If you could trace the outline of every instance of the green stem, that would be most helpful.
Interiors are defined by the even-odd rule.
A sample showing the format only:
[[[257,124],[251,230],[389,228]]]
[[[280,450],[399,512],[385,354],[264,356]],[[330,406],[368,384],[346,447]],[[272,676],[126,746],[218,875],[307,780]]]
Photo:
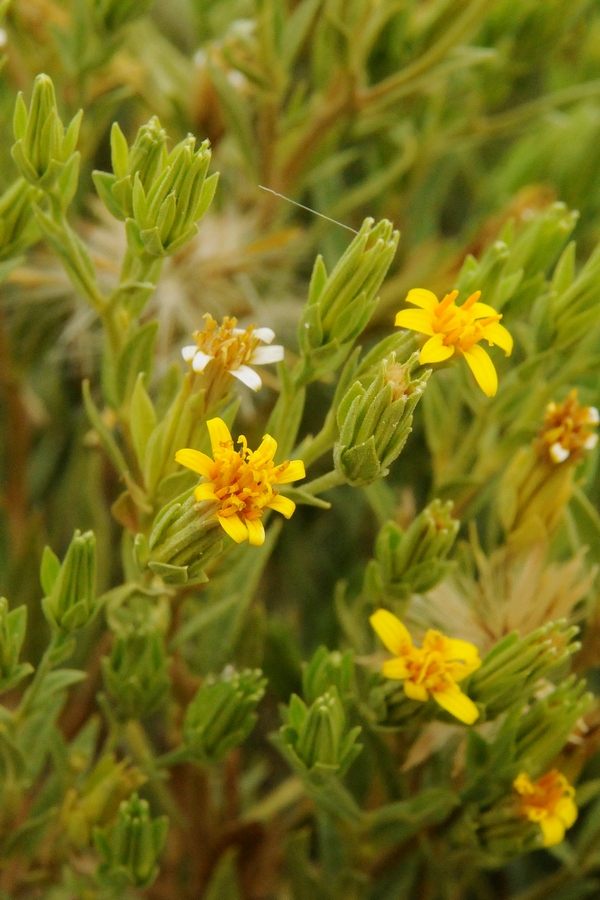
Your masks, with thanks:
[[[127,743],[136,762],[149,778],[149,788],[154,794],[157,801],[168,815],[172,821],[182,827],[187,827],[185,818],[163,782],[163,774],[159,771],[152,747],[141,724],[137,721],[129,720],[125,727],[125,732]]]
[[[32,708],[39,694],[40,690],[47,675],[60,660],[56,653],[68,638],[60,632],[55,632],[52,636],[51,640],[42,657],[31,682],[23,697],[19,706],[15,714],[15,722],[23,721]]]
[[[302,491],[313,496],[346,483],[345,478],[336,471],[332,470],[324,475],[317,478],[302,487]]]
[[[324,424],[322,428],[315,437],[307,443],[301,454],[301,457],[307,469],[314,462],[332,448],[338,435],[337,425],[334,412],[330,410],[327,415]]]

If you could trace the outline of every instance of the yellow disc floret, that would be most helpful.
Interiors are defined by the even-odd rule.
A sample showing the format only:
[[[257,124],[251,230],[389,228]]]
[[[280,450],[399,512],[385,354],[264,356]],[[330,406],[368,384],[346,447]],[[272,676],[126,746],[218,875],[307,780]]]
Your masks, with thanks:
[[[415,647],[407,629],[397,617],[385,609],[379,609],[370,618],[370,623],[388,650],[397,657],[383,663],[382,672],[385,677],[402,681],[406,697],[424,702],[431,696],[443,708],[464,723],[471,724],[478,718],[479,712],[472,700],[460,690],[457,683],[476,670],[481,664],[477,648],[468,642],[449,638],[434,630],[427,631],[421,648]]]
[[[405,301],[421,309],[415,310],[404,310],[398,313],[395,320],[395,325],[430,336],[421,349],[419,360],[421,364],[441,362],[456,356],[464,356],[479,385],[487,396],[492,396],[497,392],[498,380],[494,366],[488,354],[478,343],[484,339],[491,345],[499,345],[508,356],[512,353],[513,343],[511,335],[499,322],[502,316],[489,305],[479,302],[480,290],[472,293],[461,306],[456,306],[457,290],[447,294],[441,302],[430,290],[418,288],[410,290]]]
[[[592,429],[598,425],[600,418],[598,411],[595,407],[583,407],[579,405],[576,390],[572,390],[563,403],[550,402],[546,408],[544,424],[536,439],[536,447],[540,455],[557,465],[568,460],[575,463],[580,462],[586,451],[596,446],[598,436]]]
[[[566,830],[572,826],[578,815],[577,807],[574,801],[575,790],[558,770],[552,770],[533,783],[526,773],[520,773],[513,783],[514,788],[521,798],[519,804],[521,814],[532,822],[539,823],[543,836],[543,842],[546,847],[556,845],[562,841]]]
[[[207,422],[212,447],[213,459],[198,450],[182,449],[176,453],[176,461],[202,476],[206,479],[194,491],[196,502],[211,501],[218,504],[217,513],[218,521],[229,536],[238,543],[248,540],[251,545],[261,545],[265,539],[265,531],[261,519],[266,508],[274,509],[289,518],[295,510],[295,502],[277,492],[274,486],[293,482],[305,477],[304,463],[299,460],[287,461],[275,466],[273,461],[277,448],[277,442],[267,434],[256,452],[249,449],[244,435],[237,440],[242,449],[236,450],[230,433],[222,418],[213,418]]]

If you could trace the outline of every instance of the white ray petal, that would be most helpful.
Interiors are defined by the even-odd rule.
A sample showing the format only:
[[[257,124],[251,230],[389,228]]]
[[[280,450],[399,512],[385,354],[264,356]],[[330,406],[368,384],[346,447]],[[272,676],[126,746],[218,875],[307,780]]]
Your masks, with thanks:
[[[250,362],[253,364],[262,365],[277,362],[283,360],[284,356],[284,348],[280,345],[273,345],[271,346],[258,347],[254,352]]]
[[[584,448],[590,450],[596,446],[598,442],[598,435],[594,433],[594,434],[589,435],[584,444]]]
[[[600,415],[598,410],[596,407],[590,406],[588,409],[587,424],[600,424]]]
[[[197,350],[193,360],[192,367],[195,372],[199,373],[203,372],[206,367],[210,361],[213,357],[204,353],[203,351]]]
[[[549,453],[552,459],[556,463],[560,463],[564,461],[568,458],[570,454],[569,450],[564,448],[560,442],[554,442],[549,449]]]
[[[197,345],[189,345],[182,348],[181,351],[183,359],[187,362],[191,362],[195,355],[199,351]]]
[[[271,344],[275,336],[275,332],[271,328],[265,327],[261,327],[254,329],[253,334],[266,344]]]
[[[251,368],[245,365],[241,365],[237,370],[230,370],[230,374],[245,384],[253,390],[258,391],[262,386],[262,382],[260,376]]]

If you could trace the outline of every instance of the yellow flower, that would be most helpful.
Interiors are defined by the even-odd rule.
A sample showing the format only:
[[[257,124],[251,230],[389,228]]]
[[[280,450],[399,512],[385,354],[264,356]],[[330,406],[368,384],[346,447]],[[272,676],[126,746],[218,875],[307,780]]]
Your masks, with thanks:
[[[246,329],[239,329],[235,318],[225,317],[220,327],[210,314],[205,314],[206,325],[203,330],[194,332],[192,336],[196,343],[182,348],[182,356],[186,362],[191,362],[194,371],[201,373],[211,361],[216,359],[230,374],[257,392],[262,386],[261,378],[248,364],[262,365],[283,360],[284,350],[281,345],[261,346],[261,344],[270,345],[275,335],[271,328],[256,328],[253,324]]]
[[[417,310],[404,310],[398,313],[395,320],[395,325],[431,336],[421,349],[419,360],[421,364],[440,362],[455,356],[464,356],[480,387],[489,398],[496,394],[498,383],[497,374],[489,355],[478,343],[485,338],[491,346],[496,344],[504,350],[508,357],[512,352],[513,342],[511,335],[499,322],[502,317],[491,306],[478,302],[482,292],[476,291],[459,307],[455,303],[459,291],[453,291],[441,301],[429,290],[418,288],[409,291],[406,302],[421,308]]]
[[[584,450],[591,450],[597,445],[598,435],[591,430],[599,424],[600,416],[597,407],[581,407],[577,400],[577,390],[572,390],[563,403],[550,402],[546,408],[544,424],[537,437],[536,446],[539,453],[554,464],[559,464],[570,458],[571,462],[580,462],[584,455]]]
[[[385,677],[404,681],[405,695],[414,700],[425,702],[431,695],[440,706],[466,724],[472,724],[480,715],[474,702],[460,690],[457,683],[476,670],[481,664],[477,648],[472,644],[462,640],[447,638],[438,631],[428,630],[424,638],[422,648],[414,647],[409,632],[400,620],[386,609],[379,609],[370,618],[370,623],[386,647],[396,658],[383,663],[382,671]]]
[[[578,814],[577,807],[573,799],[575,793],[574,789],[559,771],[553,770],[532,783],[527,773],[520,773],[513,783],[513,787],[521,797],[520,806],[521,814],[533,822],[539,823],[543,836],[543,843],[546,848],[562,842],[566,830],[574,824]]]
[[[234,450],[234,442],[226,425],[221,418],[213,418],[207,422],[214,459],[195,449],[181,449],[176,454],[176,461],[202,476],[206,479],[194,491],[196,502],[212,501],[218,504],[217,517],[221,526],[232,539],[238,543],[248,540],[250,544],[257,546],[262,545],[266,537],[262,520],[264,508],[271,508],[289,518],[295,510],[295,503],[274,489],[274,485],[287,484],[305,477],[304,463],[299,460],[289,461],[276,465],[272,462],[277,448],[277,442],[269,435],[265,435],[259,448],[255,451],[249,450],[244,436],[240,436],[237,443],[241,444],[241,450]]]

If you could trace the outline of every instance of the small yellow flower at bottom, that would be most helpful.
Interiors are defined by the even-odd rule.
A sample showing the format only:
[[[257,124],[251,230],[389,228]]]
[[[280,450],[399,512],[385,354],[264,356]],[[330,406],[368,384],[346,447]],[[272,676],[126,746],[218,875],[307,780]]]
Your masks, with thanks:
[[[234,449],[234,442],[224,421],[218,417],[207,421],[213,455],[213,459],[201,452],[193,449],[181,449],[176,453],[175,460],[205,478],[194,491],[196,502],[212,501],[218,504],[217,517],[220,524],[227,534],[239,544],[248,539],[250,544],[260,547],[265,541],[265,530],[261,520],[265,508],[275,509],[289,519],[295,510],[295,503],[290,499],[281,495],[273,486],[294,482],[305,477],[304,463],[300,460],[287,461],[275,466],[273,461],[277,448],[277,443],[270,435],[265,435],[259,448],[255,451],[248,449],[245,437],[240,436],[237,443],[242,445],[240,450]]]
[[[379,609],[370,618],[370,623],[385,646],[396,658],[384,662],[382,672],[385,677],[402,681],[406,697],[424,702],[431,696],[444,709],[465,724],[472,724],[479,717],[479,711],[471,699],[460,690],[457,683],[476,670],[481,664],[477,648],[469,642],[449,638],[437,631],[427,630],[421,649],[414,646],[408,630],[398,618],[385,609]]]
[[[577,819],[578,811],[574,800],[575,790],[558,770],[552,770],[533,783],[526,773],[520,773],[513,783],[513,787],[520,796],[520,813],[532,822],[539,823],[543,837],[543,843],[546,848],[562,842],[566,830],[572,826]]]
[[[497,374],[489,355],[478,343],[485,338],[490,345],[499,345],[509,357],[513,348],[513,337],[499,322],[503,316],[489,305],[479,302],[481,292],[477,291],[470,295],[460,307],[455,304],[459,291],[453,291],[441,301],[429,290],[417,288],[409,291],[405,301],[420,308],[416,310],[402,310],[396,316],[395,325],[430,336],[421,349],[419,360],[422,365],[444,361],[456,356],[464,356],[478,384],[488,397],[494,396],[498,386]]]

